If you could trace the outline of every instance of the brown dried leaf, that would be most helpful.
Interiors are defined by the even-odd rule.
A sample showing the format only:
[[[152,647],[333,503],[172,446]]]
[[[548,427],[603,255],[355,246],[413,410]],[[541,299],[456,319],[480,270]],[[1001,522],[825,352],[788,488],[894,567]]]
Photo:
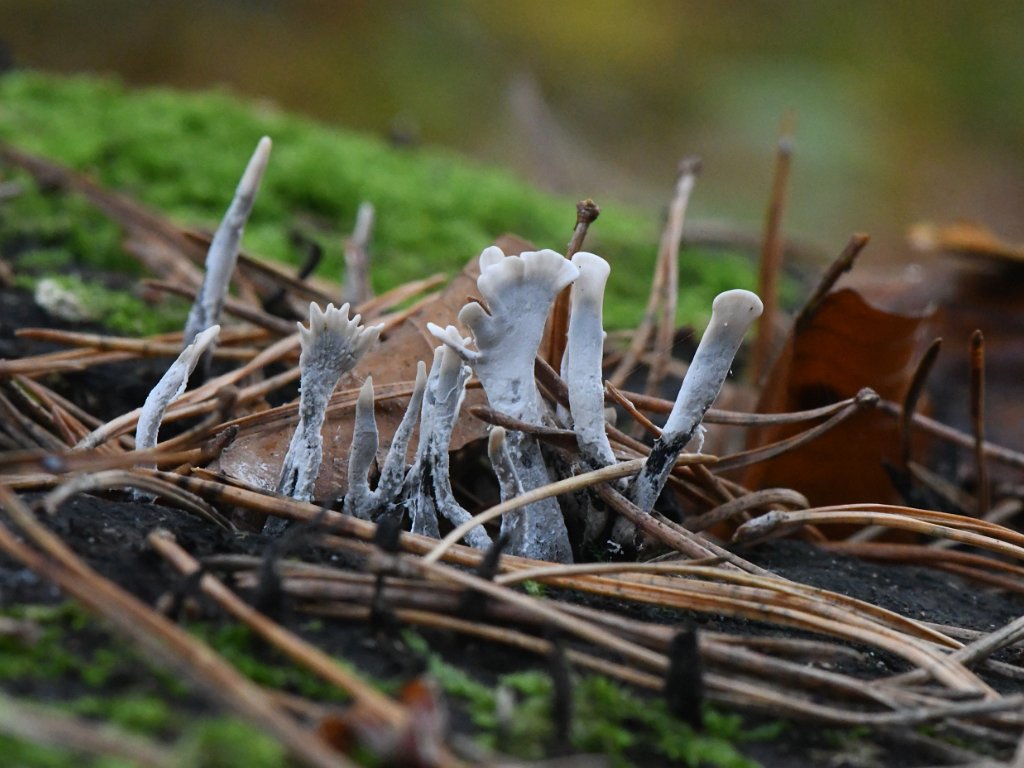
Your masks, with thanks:
[[[938,225],[926,222],[913,225],[908,234],[908,240],[914,248],[925,252],[944,251],[970,256],[978,256],[1005,261],[1024,262],[1024,245],[1010,243],[1002,239],[989,229],[979,224],[965,221],[947,225]]]
[[[844,289],[826,295],[814,315],[806,318],[791,334],[764,387],[758,407],[758,412],[784,412],[813,408],[853,396],[864,387],[870,387],[887,399],[902,402],[926,335],[925,331],[930,315],[901,315],[874,308],[856,290]],[[860,412],[806,446],[750,467],[742,481],[750,488],[787,487],[801,491],[814,505],[898,501],[882,462],[899,460],[897,421],[878,412],[869,410]],[[753,430],[749,439],[752,447],[778,441],[799,431],[803,425],[781,425]]]

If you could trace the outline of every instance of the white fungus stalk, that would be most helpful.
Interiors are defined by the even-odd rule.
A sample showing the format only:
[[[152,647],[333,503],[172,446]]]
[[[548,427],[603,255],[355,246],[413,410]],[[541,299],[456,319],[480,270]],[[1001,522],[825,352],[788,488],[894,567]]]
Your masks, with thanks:
[[[368,482],[368,474],[375,458],[379,443],[379,437],[374,410],[374,393],[372,376],[368,376],[361,388],[357,399],[349,459],[348,486],[344,503],[344,511],[360,518],[369,519],[369,509],[372,497]]]
[[[608,263],[600,257],[588,252],[579,252],[573,256],[572,263],[580,269],[580,274],[571,289],[571,309],[565,353],[563,357],[561,374],[567,385],[572,425],[582,456],[594,468],[615,464],[615,459],[606,432],[602,363],[605,334],[603,328],[603,296],[610,269]]]
[[[363,327],[360,323],[360,314],[348,320],[349,304],[337,309],[330,303],[324,311],[311,302],[308,329],[298,324],[301,346],[299,419],[283,463],[278,488],[279,492],[302,501],[310,501],[322,460],[322,438],[321,431],[330,397],[342,375],[353,369],[368,348],[376,341],[383,326]]]
[[[697,432],[704,415],[718,396],[744,336],[752,322],[761,315],[763,305],[758,296],[752,292],[736,289],[719,294],[713,302],[712,317],[685,376],[672,410],[666,422],[661,435],[655,443],[643,469],[634,482],[630,492],[631,499],[642,511],[651,512],[679,455]]]
[[[384,461],[376,493],[376,502],[378,509],[393,502],[401,492],[406,470],[405,464],[407,449],[414,429],[421,412],[427,382],[426,367],[422,360],[417,363],[417,373],[411,398],[404,415],[392,438],[391,444]]]
[[[460,411],[471,369],[463,364],[458,354],[445,345],[436,349],[423,400],[420,424],[420,438],[415,461],[407,476],[405,487],[406,503],[410,513],[412,532],[424,535],[438,537],[438,515],[442,516],[457,526],[470,519],[470,514],[455,500],[450,481],[449,449],[452,433]],[[490,546],[492,540],[481,525],[467,533],[466,540],[471,546],[484,549]],[[466,343],[451,326],[449,330],[460,344]]]
[[[476,284],[489,310],[474,302],[464,305],[458,319],[471,330],[477,349],[472,351],[459,341],[458,334],[429,324],[430,331],[471,363],[482,384],[491,407],[527,423],[542,424],[544,409],[534,378],[534,362],[551,306],[556,296],[578,276],[580,269],[554,251],[545,250],[507,257],[499,248],[491,246],[483,251],[480,258],[481,273]],[[510,552],[516,555],[568,563],[572,558],[568,535],[559,505],[553,498],[526,506],[518,519],[518,524],[511,537]],[[510,455],[518,477],[527,491],[548,484],[550,480],[539,445],[533,438],[518,431],[511,431],[506,438]]]
[[[348,487],[343,506],[343,512],[365,519],[376,520],[394,503],[402,489],[405,472],[405,457],[412,432],[420,413],[426,384],[426,371],[422,360],[417,367],[417,375],[408,407],[393,437],[384,462],[377,488],[371,492],[367,478],[379,446],[379,435],[373,408],[374,402],[372,377],[368,377],[362,388],[356,405],[355,422],[349,456]]]
[[[524,491],[511,460],[506,441],[506,430],[499,426],[493,426],[490,430],[488,437],[488,456],[499,484],[500,497],[503,502],[521,495]]]
[[[272,144],[268,137],[262,137],[242,176],[232,200],[211,242],[206,258],[204,279],[188,317],[184,334],[184,346],[190,344],[200,332],[218,322],[238,256],[240,242],[265,170],[268,162]]]
[[[189,378],[196,365],[207,349],[212,346],[220,331],[220,325],[213,325],[200,333],[178,356],[148,395],[141,409],[137,425],[135,438],[137,450],[146,450],[156,447],[160,424],[169,405],[184,392]]]

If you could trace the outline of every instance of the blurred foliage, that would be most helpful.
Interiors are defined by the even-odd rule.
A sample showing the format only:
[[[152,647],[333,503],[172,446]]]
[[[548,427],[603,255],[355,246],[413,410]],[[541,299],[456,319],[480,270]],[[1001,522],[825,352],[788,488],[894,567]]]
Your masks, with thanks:
[[[514,231],[541,246],[564,250],[575,220],[575,200],[539,193],[507,172],[478,166],[454,154],[431,150],[396,148],[370,137],[334,129],[260,105],[246,104],[224,93],[183,94],[163,89],[135,92],[107,80],[12,73],[0,78],[0,139],[87,172],[104,183],[166,213],[186,225],[215,226],[260,135],[271,135],[275,144],[268,171],[246,233],[244,248],[278,260],[297,261],[300,257],[288,240],[294,229],[322,244],[325,255],[317,274],[338,281],[343,273],[342,239],[352,228],[359,203],[369,199],[377,208],[371,271],[378,291],[441,270],[453,273],[504,231]],[[115,230],[81,202],[67,197],[28,191],[0,207],[0,246],[27,253],[27,263],[60,261],[54,250],[65,249],[73,263],[125,269]],[[648,290],[659,226],[654,218],[608,204],[586,244],[613,263],[606,317],[611,327],[635,324]],[[748,261],[736,254],[684,253],[680,268],[684,294],[680,303],[681,319],[690,322],[709,313],[712,298],[723,289],[749,286],[753,279]]]
[[[797,152],[788,228],[838,249],[851,231],[867,229],[892,246],[913,218],[978,217],[1023,240],[1024,175],[1015,170],[1024,159],[1020,137],[1024,128],[1024,4],[1014,1],[917,0],[826,3],[814,0],[700,3],[696,0],[579,0],[484,3],[461,0],[421,3],[410,0],[230,0],[219,3],[185,0],[139,3],[132,0],[6,0],[0,6],[0,35],[23,64],[66,71],[117,72],[131,82],[197,87],[223,84],[325,120],[384,135],[395,130],[513,167],[572,196],[657,206],[671,182],[671,167],[682,154],[701,154],[707,170],[694,203],[696,216],[730,217],[758,226],[769,182],[771,149],[781,116],[791,109],[797,118]]]

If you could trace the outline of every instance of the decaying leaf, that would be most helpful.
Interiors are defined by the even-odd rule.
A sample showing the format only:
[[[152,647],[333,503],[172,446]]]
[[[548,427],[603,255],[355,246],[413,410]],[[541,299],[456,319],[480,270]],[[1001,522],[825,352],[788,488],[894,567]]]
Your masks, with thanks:
[[[908,240],[912,247],[925,252],[945,251],[970,256],[977,256],[1012,262],[1024,263],[1024,245],[1009,243],[981,224],[966,221],[945,225],[938,225],[925,222],[914,225],[908,233]]]
[[[927,338],[928,314],[904,315],[883,311],[870,305],[860,293],[849,288],[827,294],[814,313],[796,326],[769,375],[757,407],[757,412],[779,412],[809,409],[853,396],[861,389],[869,386],[884,398],[901,402],[911,379],[918,354]],[[880,413],[866,409],[804,447],[750,467],[742,481],[749,488],[788,487],[803,492],[814,505],[821,505],[898,499],[882,463],[898,461],[899,448],[896,421]],[[780,425],[751,430],[750,445],[759,446],[791,436],[801,428],[797,425]]]

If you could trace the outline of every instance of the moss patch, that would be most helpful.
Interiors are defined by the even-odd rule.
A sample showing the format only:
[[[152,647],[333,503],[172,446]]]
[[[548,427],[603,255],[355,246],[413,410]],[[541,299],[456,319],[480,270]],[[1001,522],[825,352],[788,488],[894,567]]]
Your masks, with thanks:
[[[670,714],[662,700],[634,695],[607,678],[591,675],[575,681],[573,689],[574,710],[570,738],[573,749],[583,753],[601,754],[621,768],[634,765],[635,755],[656,755],[685,766],[720,766],[724,768],[754,768],[757,764],[742,755],[736,745],[745,742],[773,739],[778,736],[784,726],[780,723],[754,728],[747,728],[740,716],[722,714],[708,706],[704,712],[704,731],[699,733]],[[537,671],[517,672],[500,676],[494,686],[485,685],[431,652],[423,637],[408,631],[403,637],[411,649],[425,658],[428,670],[447,694],[465,707],[473,723],[480,731],[478,739],[484,746],[527,759],[543,759],[552,737],[552,681],[547,674]],[[504,717],[498,716],[500,694],[512,699],[515,707]]]
[[[246,249],[281,261],[298,260],[289,242],[289,232],[296,229],[319,242],[326,252],[318,274],[339,280],[343,271],[342,238],[351,230],[359,202],[370,200],[378,211],[373,247],[373,280],[377,291],[439,270],[452,273],[501,233],[512,230],[543,247],[564,248],[574,224],[574,200],[542,194],[508,174],[438,150],[393,148],[374,138],[334,128],[217,92],[186,94],[157,89],[132,92],[116,82],[85,77],[63,78],[21,71],[0,77],[0,140],[65,163],[172,216],[184,225],[214,227],[225,209],[247,159],[260,136],[271,135],[276,147],[244,241]],[[133,269],[120,249],[117,230],[83,202],[30,191],[0,205],[0,253],[61,250],[69,261],[118,270]],[[648,288],[659,228],[656,216],[640,214],[601,200],[604,210],[588,241],[588,247],[612,261],[614,271],[606,314],[609,327],[627,327],[637,323]],[[723,289],[751,286],[754,277],[748,261],[739,254],[688,252],[682,254],[680,320],[691,323],[709,315],[712,297]]]

